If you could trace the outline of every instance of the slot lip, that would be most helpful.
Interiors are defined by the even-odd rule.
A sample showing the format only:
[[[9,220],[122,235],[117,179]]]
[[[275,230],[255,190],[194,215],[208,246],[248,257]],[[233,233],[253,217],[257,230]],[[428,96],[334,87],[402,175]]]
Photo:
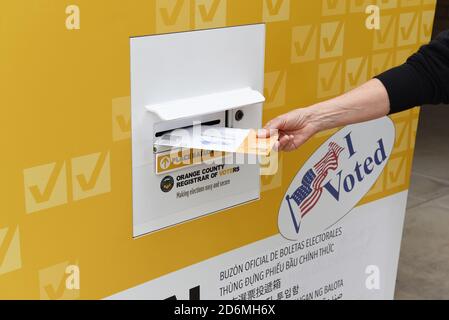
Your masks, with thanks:
[[[257,105],[266,101],[266,100],[262,93],[249,87],[248,87],[221,92],[174,100],[146,106],[145,109],[149,112],[157,116],[160,120],[165,121],[197,117],[203,115],[211,114],[253,105]]]
[[[213,126],[220,125],[222,122],[222,120],[218,119],[214,120],[211,120],[203,122],[198,122],[198,123],[193,125],[189,125],[172,129],[156,132],[154,135],[155,138],[159,138],[167,134],[177,130],[183,129],[187,129],[193,127],[201,125],[202,126]]]

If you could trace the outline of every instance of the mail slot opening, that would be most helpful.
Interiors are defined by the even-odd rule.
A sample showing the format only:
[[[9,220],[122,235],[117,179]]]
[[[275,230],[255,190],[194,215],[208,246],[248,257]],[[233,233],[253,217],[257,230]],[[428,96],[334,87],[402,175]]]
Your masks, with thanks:
[[[170,133],[176,130],[184,129],[188,129],[194,127],[194,125],[193,125],[189,125],[185,126],[168,130],[166,130],[158,132],[155,133],[155,137],[158,138]],[[199,122],[195,124],[195,126],[217,126],[221,124],[222,122],[222,120],[218,119],[216,120],[209,121],[203,122]]]

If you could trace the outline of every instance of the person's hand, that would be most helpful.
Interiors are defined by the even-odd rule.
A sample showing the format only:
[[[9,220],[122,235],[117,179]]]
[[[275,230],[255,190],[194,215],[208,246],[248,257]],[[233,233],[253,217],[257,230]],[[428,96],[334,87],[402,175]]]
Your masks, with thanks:
[[[294,151],[320,130],[317,127],[310,119],[311,111],[310,113],[310,108],[304,108],[302,109],[297,109],[288,113],[279,116],[273,119],[266,124],[263,130],[260,130],[259,137],[268,137],[277,132],[280,137],[274,146],[274,149],[278,151]]]
[[[326,101],[321,102],[309,107],[295,110],[280,116],[268,122],[263,130],[259,134],[260,137],[270,137],[277,133],[279,134],[279,138],[273,148],[282,151],[293,151],[303,144],[315,134],[321,131],[380,118],[386,115],[390,112],[390,102],[387,90],[381,81],[377,79],[373,79],[360,86],[342,95]]]

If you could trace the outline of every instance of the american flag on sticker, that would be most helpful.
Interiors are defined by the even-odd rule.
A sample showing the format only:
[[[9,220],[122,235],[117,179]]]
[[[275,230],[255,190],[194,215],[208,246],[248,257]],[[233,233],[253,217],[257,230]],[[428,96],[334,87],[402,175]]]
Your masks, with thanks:
[[[307,171],[303,177],[301,186],[299,186],[291,196],[287,194],[286,198],[295,226],[297,232],[299,232],[301,219],[318,203],[323,191],[323,183],[327,176],[330,170],[334,170],[338,168],[339,155],[345,149],[334,142],[330,142],[328,151],[319,162],[315,164],[312,168]],[[296,218],[296,214],[292,206],[292,202],[296,204],[298,212],[299,219]]]

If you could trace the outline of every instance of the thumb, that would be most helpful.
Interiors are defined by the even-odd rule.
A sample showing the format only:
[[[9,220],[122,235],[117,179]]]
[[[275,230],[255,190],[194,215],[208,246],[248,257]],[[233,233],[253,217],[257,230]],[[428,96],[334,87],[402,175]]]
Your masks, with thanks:
[[[284,128],[286,121],[285,123],[285,118],[281,116],[280,116],[273,119],[266,124],[263,129],[259,131],[258,136],[258,137],[263,138],[267,138],[278,133],[278,132]]]
[[[264,129],[269,130],[283,130],[286,124],[286,119],[285,115],[282,115],[275,118],[270,121],[265,125]]]

